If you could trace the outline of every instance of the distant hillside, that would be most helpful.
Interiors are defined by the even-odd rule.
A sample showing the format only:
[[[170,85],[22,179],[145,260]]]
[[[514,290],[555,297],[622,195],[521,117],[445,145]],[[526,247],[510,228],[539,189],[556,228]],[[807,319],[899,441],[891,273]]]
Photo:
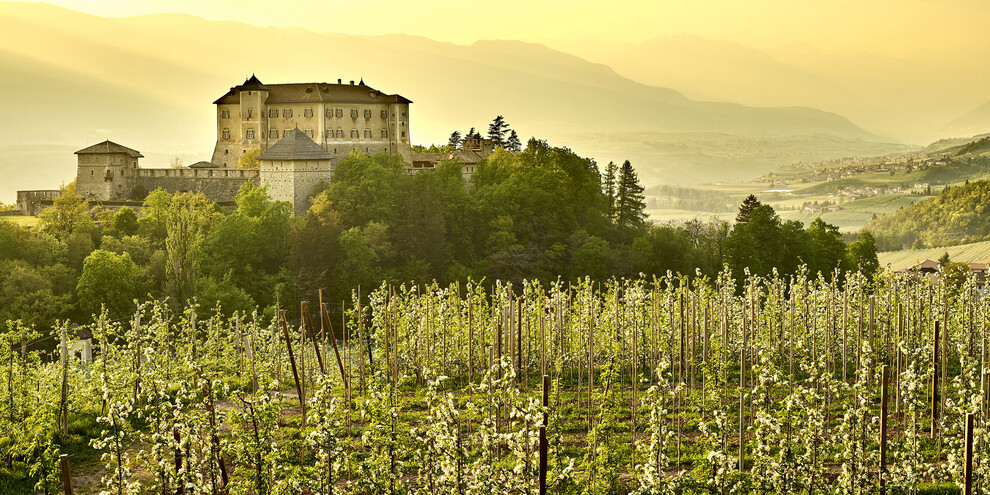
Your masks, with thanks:
[[[985,133],[990,131],[990,100],[951,121],[944,126],[944,131],[950,132],[957,135],[966,134]]]
[[[990,258],[990,241],[973,243],[944,247],[894,251],[887,251],[878,253],[878,259],[881,266],[888,266],[892,270],[907,268],[927,259],[936,260],[947,252],[951,261],[960,262],[970,262]]]
[[[269,28],[170,14],[107,19],[44,4],[0,2],[0,30],[10,42],[0,48],[0,105],[19,118],[0,123],[0,145],[32,143],[80,147],[108,138],[145,152],[208,154],[216,135],[213,100],[254,72],[264,82],[359,80],[382,91],[399,93],[414,101],[411,112],[413,142],[425,144],[445,142],[452,131],[478,127],[482,132],[495,115],[503,115],[524,140],[533,135],[603,162],[632,158],[644,181],[674,183],[707,180],[724,173],[723,180],[739,180],[755,176],[789,162],[885,152],[896,148],[839,115],[805,107],[762,108],[729,103],[695,101],[671,89],[640,84],[615,73],[611,68],[540,45],[513,41],[484,41],[465,46],[409,36],[358,36],[320,33],[294,28]],[[784,146],[766,148],[771,156],[755,156],[749,151],[763,146],[738,145],[739,140],[785,140]],[[639,139],[638,132],[663,138]],[[832,141],[823,152],[822,141]]]
[[[951,188],[926,201],[915,203],[895,213],[875,220],[867,224],[865,228],[873,233],[881,250],[895,250],[905,248],[929,248],[990,240],[990,181],[980,180],[961,186]]]

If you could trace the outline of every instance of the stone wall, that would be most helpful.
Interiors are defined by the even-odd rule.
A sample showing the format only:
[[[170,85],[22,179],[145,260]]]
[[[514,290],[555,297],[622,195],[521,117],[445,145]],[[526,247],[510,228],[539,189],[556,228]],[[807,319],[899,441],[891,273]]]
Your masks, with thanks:
[[[170,193],[183,192],[202,192],[209,200],[220,202],[235,200],[239,187],[249,181],[258,182],[258,170],[228,169],[139,169],[133,181],[135,187],[150,192],[160,188]]]
[[[17,191],[17,206],[21,215],[30,216],[36,216],[43,208],[41,200],[53,200],[57,198],[61,195],[61,191],[57,189],[55,190],[37,190]]]

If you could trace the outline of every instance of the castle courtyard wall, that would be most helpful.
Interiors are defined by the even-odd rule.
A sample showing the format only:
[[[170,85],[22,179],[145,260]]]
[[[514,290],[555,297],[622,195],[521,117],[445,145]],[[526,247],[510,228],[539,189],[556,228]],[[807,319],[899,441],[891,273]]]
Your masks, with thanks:
[[[138,169],[134,180],[134,187],[142,189],[146,192],[150,192],[160,188],[170,193],[185,192],[201,192],[212,201],[232,201],[236,199],[237,192],[242,185],[250,181],[258,184],[258,170],[234,169]]]

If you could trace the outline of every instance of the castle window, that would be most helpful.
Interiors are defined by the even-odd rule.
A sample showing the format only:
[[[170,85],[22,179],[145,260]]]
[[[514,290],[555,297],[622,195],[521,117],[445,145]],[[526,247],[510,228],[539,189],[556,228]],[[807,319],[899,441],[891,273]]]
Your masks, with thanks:
[[[359,136],[358,130],[356,129],[352,129],[350,135],[351,133],[351,138],[358,138]]]
[[[91,174],[92,177],[94,174],[94,170],[90,170]]]
[[[382,119],[386,119],[387,117],[387,111],[383,109],[382,111],[381,109],[381,117]]]
[[[352,109],[351,112],[351,118],[357,118],[358,116],[358,110],[356,109]]]
[[[372,137],[372,133],[371,129],[365,129],[364,136],[366,138],[370,138]]]
[[[221,118],[226,119],[230,118],[230,114],[229,109],[225,110],[222,110],[221,113]]]
[[[254,139],[254,129],[247,129],[246,132],[246,138],[249,139]]]
[[[327,137],[328,139],[333,137],[333,131],[331,130],[326,130],[325,135],[326,139]]]
[[[337,109],[336,110],[336,117],[338,118],[342,118],[343,116],[343,109],[339,108]]]
[[[388,136],[388,132],[386,129],[382,129],[381,132],[381,137],[383,138],[387,138]]]
[[[247,118],[249,119],[253,118],[253,108],[248,108],[247,111]]]
[[[342,139],[344,138],[344,134],[342,129],[337,129],[336,132],[336,136],[338,139]]]
[[[406,135],[404,130],[401,134],[401,137],[405,137]]]
[[[222,132],[222,139],[230,139],[230,133],[229,129],[224,128]]]
[[[269,131],[269,138],[278,138],[279,135],[277,130],[273,129]]]
[[[372,112],[369,108],[364,111],[364,115],[366,119],[370,119],[372,116]]]
[[[283,117],[287,118],[292,117],[292,109],[283,109]]]
[[[406,112],[402,112],[402,116],[404,117],[408,115],[407,114]]]
[[[306,129],[306,131],[305,132],[308,137],[312,139],[314,136],[314,131],[311,129]]]
[[[313,110],[312,108],[308,108],[304,110],[304,117],[309,118],[313,116]]]
[[[278,110],[276,109],[270,109],[269,112],[269,118],[274,118],[278,117]]]
[[[332,118],[333,116],[333,109],[331,109],[327,108],[325,114],[326,114],[326,118]]]

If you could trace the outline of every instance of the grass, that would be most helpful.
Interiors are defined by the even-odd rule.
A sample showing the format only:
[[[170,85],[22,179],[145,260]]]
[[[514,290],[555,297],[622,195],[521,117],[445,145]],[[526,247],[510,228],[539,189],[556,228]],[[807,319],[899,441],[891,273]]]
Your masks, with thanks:
[[[22,226],[28,227],[37,225],[38,221],[38,218],[33,216],[26,216],[16,215],[14,216],[0,216],[0,221],[5,221],[13,223],[17,225]]]

